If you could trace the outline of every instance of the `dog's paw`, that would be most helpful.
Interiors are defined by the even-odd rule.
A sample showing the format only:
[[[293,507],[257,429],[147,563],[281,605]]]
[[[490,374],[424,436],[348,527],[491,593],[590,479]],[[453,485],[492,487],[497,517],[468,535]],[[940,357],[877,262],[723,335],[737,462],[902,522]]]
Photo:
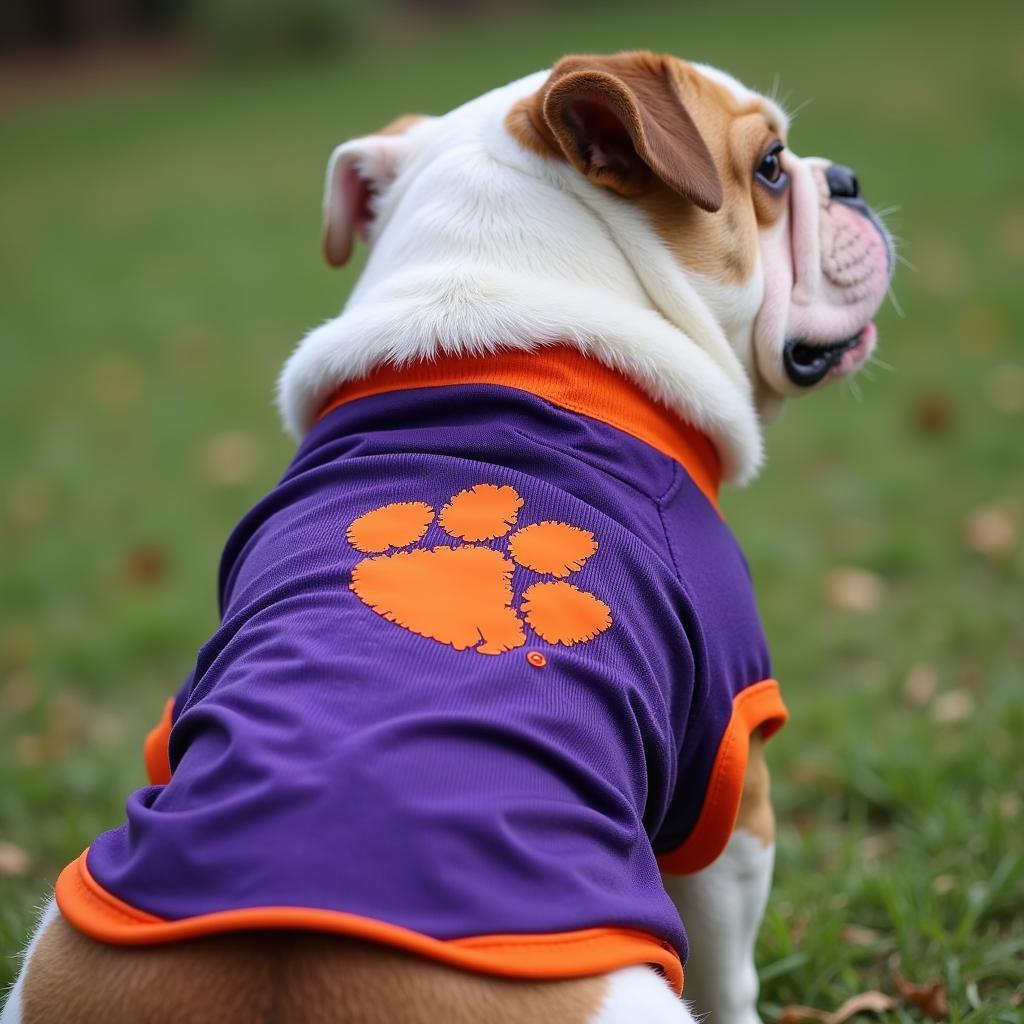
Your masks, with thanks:
[[[480,654],[499,654],[526,644],[525,623],[545,642],[569,646],[589,641],[612,626],[610,608],[597,597],[566,582],[599,548],[593,533],[564,522],[542,521],[511,532],[525,503],[513,487],[482,483],[454,495],[436,515],[437,525],[459,544],[407,549],[423,538],[435,518],[435,510],[423,501],[388,504],[359,516],[347,527],[347,541],[366,556],[353,567],[350,588],[374,612],[407,630],[462,650],[473,648]],[[511,580],[516,565],[555,579],[533,583],[524,590],[517,608]],[[479,543],[502,541],[494,547]]]

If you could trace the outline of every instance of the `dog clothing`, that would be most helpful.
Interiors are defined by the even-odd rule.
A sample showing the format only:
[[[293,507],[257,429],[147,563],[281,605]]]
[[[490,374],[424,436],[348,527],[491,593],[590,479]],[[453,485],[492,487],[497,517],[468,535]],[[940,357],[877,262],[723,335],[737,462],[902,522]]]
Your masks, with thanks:
[[[239,524],[226,545],[220,572],[221,623],[146,745],[150,784],[129,797],[126,823],[98,838],[58,879],[57,902],[70,924],[100,941],[147,944],[251,928],[317,929],[385,943],[460,967],[523,978],[572,977],[643,962],[657,966],[679,992],[687,949],[684,929],[658,871],[693,872],[712,862],[726,845],[737,816],[751,731],[774,732],[787,717],[772,673],[747,566],[716,505],[718,462],[708,441],[619,374],[565,347],[380,368],[341,390],[306,438],[282,480]]]

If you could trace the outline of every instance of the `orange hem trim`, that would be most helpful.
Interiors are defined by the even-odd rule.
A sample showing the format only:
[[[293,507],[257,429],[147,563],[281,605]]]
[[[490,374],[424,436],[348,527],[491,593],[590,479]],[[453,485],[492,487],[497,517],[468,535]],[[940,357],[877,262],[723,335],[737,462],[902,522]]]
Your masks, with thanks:
[[[707,437],[649,396],[621,374],[567,346],[561,345],[525,351],[509,351],[471,356],[445,356],[400,367],[391,365],[379,367],[364,379],[344,383],[327,402],[318,420],[346,402],[387,392],[417,388],[474,384],[494,384],[528,391],[560,407],[606,423],[642,441],[681,464],[716,510],[721,471],[717,453]]]
[[[144,744],[143,752],[145,768],[150,783],[154,785],[165,785],[170,782],[172,772],[169,757],[169,738],[172,725],[174,698],[170,698],[166,703],[160,720],[147,735]]]
[[[267,907],[222,911],[179,920],[165,920],[131,906],[104,889],[88,872],[87,850],[61,872],[56,885],[56,899],[62,913],[72,926],[96,940],[119,945],[150,945],[190,939],[227,932],[263,929],[298,929],[332,933],[384,944],[465,970],[521,979],[561,979],[599,974],[635,964],[650,964],[660,969],[678,995],[683,991],[683,968],[673,946],[647,933],[619,928],[595,928],[563,933],[488,935],[442,941],[399,926],[348,913],[301,907]]]
[[[716,860],[726,846],[733,831],[739,811],[749,752],[749,739],[753,731],[763,726],[765,739],[774,734],[787,720],[788,712],[782,701],[777,680],[767,679],[743,690],[734,700],[730,719],[718,748],[704,802],[693,830],[679,847],[658,856],[658,866],[665,873],[688,874],[701,870]]]

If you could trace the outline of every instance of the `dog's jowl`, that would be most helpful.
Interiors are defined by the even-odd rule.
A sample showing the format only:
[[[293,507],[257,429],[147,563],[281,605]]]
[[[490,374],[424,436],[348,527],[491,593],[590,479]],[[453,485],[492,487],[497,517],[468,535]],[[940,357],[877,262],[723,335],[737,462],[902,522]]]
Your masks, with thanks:
[[[307,335],[285,366],[279,385],[280,410],[301,446],[280,483],[244,517],[228,541],[220,573],[221,621],[144,746],[151,784],[129,796],[125,824],[100,836],[60,874],[2,1022],[271,1021],[670,1024],[710,1012],[716,1024],[756,1022],[754,945],[772,870],[773,828],[764,745],[787,717],[770,664],[746,564],[718,507],[719,485],[749,481],[762,463],[761,426],[785,400],[857,371],[877,344],[872,320],[889,280],[892,247],[848,168],[792,153],[784,111],[720,71],[647,52],[570,58],[438,117],[412,117],[336,148],[327,167],[323,246],[329,263],[344,264],[359,236],[370,246],[366,268],[341,314]]]

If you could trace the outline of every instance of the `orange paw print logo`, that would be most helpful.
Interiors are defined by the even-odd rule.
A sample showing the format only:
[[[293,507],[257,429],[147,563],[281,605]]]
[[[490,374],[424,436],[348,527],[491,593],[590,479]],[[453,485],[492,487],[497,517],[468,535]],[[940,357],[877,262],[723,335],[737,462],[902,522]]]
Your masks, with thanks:
[[[454,495],[438,514],[426,502],[391,503],[356,518],[348,527],[347,540],[366,556],[352,569],[351,590],[374,612],[397,625],[460,650],[472,648],[481,654],[496,655],[525,645],[525,623],[546,642],[568,646],[589,641],[612,626],[609,607],[597,597],[566,582],[599,548],[591,532],[563,522],[545,521],[512,531],[524,502],[514,488],[483,483]],[[555,579],[533,583],[522,594],[518,608],[513,606],[512,574],[517,565]],[[405,549],[422,539],[435,519],[444,532],[462,544]],[[478,543],[507,537],[506,552]]]

